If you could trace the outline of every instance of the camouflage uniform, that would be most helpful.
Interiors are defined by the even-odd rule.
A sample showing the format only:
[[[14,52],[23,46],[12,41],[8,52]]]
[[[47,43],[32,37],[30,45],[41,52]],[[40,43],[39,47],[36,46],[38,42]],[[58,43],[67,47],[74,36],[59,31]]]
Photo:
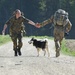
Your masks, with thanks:
[[[62,20],[62,16],[59,21],[60,22],[57,21],[56,23],[55,14],[50,17],[52,18],[48,18],[50,19],[43,21],[44,22],[40,23],[41,27],[45,26],[45,25],[50,23],[54,23],[54,39],[56,51],[56,57],[58,57],[60,55],[61,43],[64,37],[64,33],[66,32],[69,32],[71,28],[72,25],[68,18],[63,21]],[[63,11],[65,10],[61,10],[59,11]],[[68,28],[68,31],[67,30]]]
[[[24,23],[23,25],[24,22],[27,23],[30,21],[27,19],[23,16],[22,16],[17,19],[15,18],[17,17],[13,16],[5,23],[8,25],[10,24],[11,25],[10,28],[10,36],[13,42],[13,49],[15,52],[15,56],[17,56],[17,52],[20,56],[21,55],[21,51],[20,50],[22,46],[22,39],[24,28]],[[17,42],[17,40],[18,40],[18,41]]]

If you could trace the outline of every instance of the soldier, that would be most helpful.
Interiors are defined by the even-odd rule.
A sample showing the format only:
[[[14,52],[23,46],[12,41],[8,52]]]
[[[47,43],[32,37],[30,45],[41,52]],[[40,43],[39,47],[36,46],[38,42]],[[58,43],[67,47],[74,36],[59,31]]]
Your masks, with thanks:
[[[21,53],[22,41],[22,37],[24,29],[24,23],[28,23],[34,26],[36,26],[34,22],[28,19],[23,16],[21,11],[18,9],[17,8],[15,12],[14,10],[14,15],[5,23],[2,33],[5,34],[5,29],[6,31],[7,25],[11,24],[9,25],[11,25],[10,28],[10,36],[13,42],[13,48],[15,56],[17,56],[19,54],[21,57]],[[18,40],[18,41],[17,42],[17,40]]]
[[[53,23],[54,25],[54,39],[56,51],[56,57],[58,57],[60,55],[61,43],[64,37],[64,34],[69,32],[71,29],[72,25],[68,18],[68,13],[65,11],[61,9],[58,9],[55,13],[55,14],[50,17],[52,18],[48,18],[50,19],[44,21],[41,23],[37,23],[38,28],[45,26],[46,24]]]

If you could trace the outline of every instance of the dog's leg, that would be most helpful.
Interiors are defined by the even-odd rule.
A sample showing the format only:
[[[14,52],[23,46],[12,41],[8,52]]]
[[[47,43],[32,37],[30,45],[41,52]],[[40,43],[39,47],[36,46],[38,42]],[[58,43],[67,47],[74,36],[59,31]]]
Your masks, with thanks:
[[[48,41],[46,41],[46,45],[45,49],[47,50],[48,56],[49,58],[50,55],[48,45]]]
[[[38,54],[37,57],[39,57],[39,51],[40,51],[38,47],[37,50]]]
[[[44,57],[46,54],[46,50],[44,48]]]
[[[46,47],[47,52],[48,54],[48,58],[50,55],[49,50],[47,45]]]

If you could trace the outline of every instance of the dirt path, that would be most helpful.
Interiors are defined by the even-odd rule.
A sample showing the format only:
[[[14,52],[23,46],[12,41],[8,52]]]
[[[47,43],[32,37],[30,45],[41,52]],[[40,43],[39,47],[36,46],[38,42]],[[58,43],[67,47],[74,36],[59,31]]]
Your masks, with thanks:
[[[47,57],[47,55],[45,56],[43,56],[43,52],[41,50],[40,55],[41,56],[37,57],[37,53],[36,48],[31,45],[28,44],[28,41],[31,39],[27,38],[24,38],[23,40],[22,55],[22,56],[15,57],[13,56],[14,54],[12,48],[12,42],[10,42],[2,46],[0,46],[0,75],[75,75],[75,57],[66,56],[61,54],[60,57],[56,58],[55,55],[54,41],[53,40],[49,40],[49,49],[51,54],[50,57]]]

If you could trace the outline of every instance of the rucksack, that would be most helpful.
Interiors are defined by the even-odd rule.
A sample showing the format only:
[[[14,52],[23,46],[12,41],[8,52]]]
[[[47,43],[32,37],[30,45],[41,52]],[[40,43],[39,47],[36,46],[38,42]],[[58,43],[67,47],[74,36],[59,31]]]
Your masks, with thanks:
[[[68,20],[68,13],[65,11],[61,9],[59,9],[55,12],[54,17],[54,25],[61,25],[65,26],[68,22],[69,18]]]

